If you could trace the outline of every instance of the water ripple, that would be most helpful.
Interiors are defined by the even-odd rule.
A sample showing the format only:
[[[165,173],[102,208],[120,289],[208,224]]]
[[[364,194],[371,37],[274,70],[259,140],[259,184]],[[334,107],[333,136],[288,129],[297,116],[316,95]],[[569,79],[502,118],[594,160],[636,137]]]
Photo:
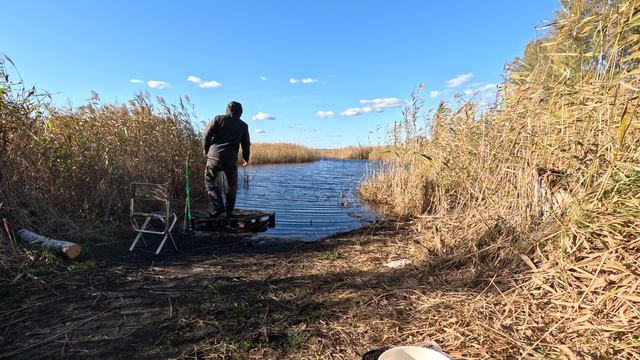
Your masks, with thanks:
[[[276,211],[276,227],[259,236],[295,238],[308,241],[312,241],[341,232],[357,228],[375,219],[376,215],[374,211],[358,200],[357,193],[357,185],[364,175],[369,162],[360,160],[343,160],[325,159],[312,163],[252,166],[239,169],[239,184],[237,208]]]

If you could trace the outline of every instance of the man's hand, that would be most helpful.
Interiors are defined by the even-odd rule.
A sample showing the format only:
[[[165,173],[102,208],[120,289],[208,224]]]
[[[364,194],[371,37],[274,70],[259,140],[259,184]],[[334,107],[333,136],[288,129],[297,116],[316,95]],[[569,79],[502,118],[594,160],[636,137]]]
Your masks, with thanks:
[[[243,167],[248,165],[248,162],[245,160],[244,159],[241,165],[243,166]]]

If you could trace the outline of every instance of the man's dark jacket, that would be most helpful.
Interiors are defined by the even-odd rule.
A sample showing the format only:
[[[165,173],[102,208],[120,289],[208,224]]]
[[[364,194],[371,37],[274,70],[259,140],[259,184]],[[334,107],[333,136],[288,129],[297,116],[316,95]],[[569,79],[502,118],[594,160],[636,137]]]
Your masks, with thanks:
[[[203,144],[204,150],[207,155],[208,162],[216,164],[226,168],[233,168],[237,166],[239,145],[242,145],[242,156],[245,161],[249,162],[250,152],[250,140],[248,126],[245,122],[240,119],[242,112],[242,108],[240,104],[236,102],[230,102],[227,108],[226,115],[217,115],[208,125],[204,133]]]

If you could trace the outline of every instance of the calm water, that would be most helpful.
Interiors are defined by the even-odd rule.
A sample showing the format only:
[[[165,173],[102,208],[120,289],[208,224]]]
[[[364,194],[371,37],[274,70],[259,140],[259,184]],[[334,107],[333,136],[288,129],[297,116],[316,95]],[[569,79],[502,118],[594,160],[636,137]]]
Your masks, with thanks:
[[[239,168],[239,183],[237,208],[276,211],[276,227],[258,236],[281,237],[312,241],[340,232],[355,229],[375,219],[375,212],[357,199],[357,185],[362,179],[367,167],[368,161],[327,159],[311,163],[250,166],[245,168]]]

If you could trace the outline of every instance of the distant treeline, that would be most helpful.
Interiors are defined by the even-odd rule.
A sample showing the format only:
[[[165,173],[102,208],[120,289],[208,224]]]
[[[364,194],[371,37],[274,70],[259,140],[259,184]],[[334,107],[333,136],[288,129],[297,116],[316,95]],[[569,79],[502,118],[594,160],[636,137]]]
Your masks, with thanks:
[[[317,149],[319,156],[328,158],[349,159],[367,160],[368,159],[374,160],[375,159],[380,159],[384,157],[385,153],[390,150],[384,146],[349,146],[345,147],[332,149]]]

